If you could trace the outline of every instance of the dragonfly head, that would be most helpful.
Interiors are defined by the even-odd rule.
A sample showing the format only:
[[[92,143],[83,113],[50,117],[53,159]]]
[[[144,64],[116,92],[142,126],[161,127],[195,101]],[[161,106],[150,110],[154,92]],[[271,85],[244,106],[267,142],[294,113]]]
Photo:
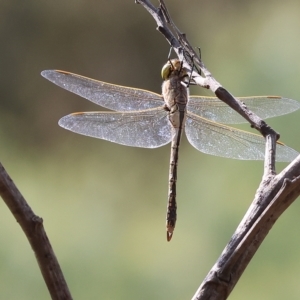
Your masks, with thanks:
[[[174,60],[169,60],[163,67],[161,73],[163,80],[168,80],[172,75],[176,75],[181,77],[185,77],[187,76],[187,72],[185,68],[183,67],[182,62],[178,59],[172,59]]]

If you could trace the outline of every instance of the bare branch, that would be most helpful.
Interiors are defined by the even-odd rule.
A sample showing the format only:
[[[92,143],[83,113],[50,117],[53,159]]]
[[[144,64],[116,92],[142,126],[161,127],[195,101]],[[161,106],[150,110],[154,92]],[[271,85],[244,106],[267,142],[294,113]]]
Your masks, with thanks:
[[[157,29],[162,33],[177,54],[179,59],[184,62],[184,66],[190,69],[191,71],[193,62],[196,66],[196,69],[200,68],[205,76],[205,78],[200,75],[199,72],[193,72],[193,79],[196,84],[209,89],[221,100],[227,104],[241,115],[256,129],[265,137],[268,135],[274,136],[270,138],[277,140],[280,136],[259,117],[248,109],[243,103],[228,92],[219,82],[215,80],[211,73],[205,66],[203,62],[188,41],[185,34],[180,32],[179,30],[172,20],[165,4],[163,0],[160,0],[160,6],[156,8],[147,0],[136,0],[136,3],[143,5],[146,10],[152,15],[158,25]],[[172,28],[174,32],[170,29],[168,25]]]
[[[45,281],[52,298],[56,300],[70,300],[72,298],[62,272],[45,231],[43,225],[43,220],[34,214],[32,210],[0,162],[0,194],[6,204],[12,213],[26,235],[34,252]]]
[[[287,167],[280,174],[276,175],[275,166],[276,141],[280,136],[259,117],[248,109],[245,104],[240,101],[233,96],[214,79],[188,41],[185,34],[181,33],[172,20],[163,0],[160,0],[160,5],[157,9],[147,0],[136,0],[136,2],[142,4],[151,14],[156,21],[158,26],[158,30],[163,34],[178,56],[184,63],[187,68],[191,69],[192,64],[195,64],[198,72],[194,71],[192,75],[194,82],[202,87],[210,89],[219,99],[223,101],[245,118],[255,128],[266,138],[266,144],[264,168],[264,173],[262,181],[257,191],[253,202],[221,255],[200,286],[192,300],[213,300],[226,299],[234,287],[253,256],[273,225],[279,217],[300,194],[300,155]],[[200,68],[205,77],[200,76]]]
[[[257,192],[254,200],[243,219],[219,258],[208,274],[192,299],[195,300],[210,299],[226,299],[232,290],[260,245],[276,221],[280,216],[292,203],[300,194],[300,154],[294,161],[279,174],[275,176],[271,176],[267,179],[263,180]]]

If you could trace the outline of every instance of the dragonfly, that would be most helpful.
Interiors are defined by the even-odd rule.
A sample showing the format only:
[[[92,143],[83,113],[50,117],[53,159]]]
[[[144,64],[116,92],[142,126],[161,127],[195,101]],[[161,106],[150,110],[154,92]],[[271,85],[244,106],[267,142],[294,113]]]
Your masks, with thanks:
[[[166,221],[167,241],[171,240],[174,231],[177,218],[176,189],[179,146],[184,130],[189,142],[198,150],[204,153],[229,158],[244,160],[263,160],[265,152],[265,140],[262,136],[225,125],[223,124],[236,124],[246,122],[240,115],[224,103],[215,97],[189,96],[188,84],[189,80],[188,71],[179,59],[171,59],[162,67],[162,95],[150,91],[107,83],[60,70],[44,70],[41,75],[55,84],[112,111],[80,112],[70,114],[61,118],[58,123],[61,127],[76,133],[128,146],[147,148],[155,148],[171,143],[168,198]],[[300,103],[294,100],[277,96],[256,96],[239,98],[250,110],[264,119],[290,113],[300,108]],[[277,142],[276,161],[290,162],[297,156],[298,152],[280,142]]]

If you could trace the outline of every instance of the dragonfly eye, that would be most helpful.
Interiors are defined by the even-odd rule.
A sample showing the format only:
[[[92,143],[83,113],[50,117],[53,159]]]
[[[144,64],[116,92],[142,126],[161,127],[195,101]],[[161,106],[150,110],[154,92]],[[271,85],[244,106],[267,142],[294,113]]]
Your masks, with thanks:
[[[173,71],[175,71],[182,72],[184,69],[184,73],[186,73],[184,68],[182,66],[182,62],[178,59],[174,59],[169,61],[163,66],[161,73],[162,78],[165,80],[169,79],[170,76]]]
[[[163,67],[161,73],[161,77],[162,75],[163,80],[167,80],[169,77],[171,73],[173,68],[170,62],[167,62]]]

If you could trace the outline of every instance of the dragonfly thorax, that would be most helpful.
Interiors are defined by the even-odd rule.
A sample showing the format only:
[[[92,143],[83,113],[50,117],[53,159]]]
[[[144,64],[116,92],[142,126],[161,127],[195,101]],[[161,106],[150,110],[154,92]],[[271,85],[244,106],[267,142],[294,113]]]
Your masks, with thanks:
[[[170,110],[174,110],[174,106],[178,107],[179,110],[183,111],[188,101],[188,90],[187,86],[184,81],[188,76],[187,72],[185,68],[183,68],[182,64],[178,59],[174,59],[165,64],[162,70],[162,76],[164,80],[162,87],[162,95],[164,99],[166,105]]]

